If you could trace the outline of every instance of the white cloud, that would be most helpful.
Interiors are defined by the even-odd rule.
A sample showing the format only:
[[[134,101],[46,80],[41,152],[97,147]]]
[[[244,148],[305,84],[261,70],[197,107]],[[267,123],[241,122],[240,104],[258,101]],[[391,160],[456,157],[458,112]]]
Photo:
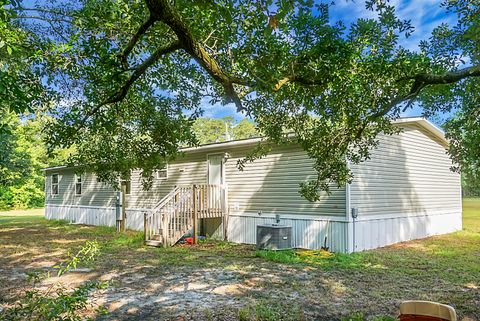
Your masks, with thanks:
[[[415,29],[412,35],[407,39],[402,39],[401,44],[408,49],[413,50],[417,50],[421,40],[428,40],[434,28],[443,23],[453,25],[456,21],[455,15],[446,13],[445,8],[441,7],[442,0],[424,0],[418,1],[412,0],[408,1],[394,0],[391,3],[395,6],[398,17],[404,20],[410,20]]]
[[[214,118],[222,118],[228,116],[233,116],[236,121],[240,121],[241,119],[246,118],[244,114],[237,112],[235,104],[231,104],[223,105],[219,103],[211,104],[206,97],[202,102],[201,108],[204,112],[203,117]]]
[[[421,40],[427,40],[431,34],[432,30],[443,22],[451,25],[456,22],[456,17],[452,14],[446,15],[445,8],[441,7],[442,0],[391,0],[389,3],[395,6],[398,17],[403,20],[410,20],[415,29],[413,33],[408,39],[402,38],[399,43],[406,48],[412,50],[417,50]],[[360,18],[376,18],[377,14],[365,8],[365,1],[337,0],[331,10],[331,18],[334,23],[341,20],[348,25]]]

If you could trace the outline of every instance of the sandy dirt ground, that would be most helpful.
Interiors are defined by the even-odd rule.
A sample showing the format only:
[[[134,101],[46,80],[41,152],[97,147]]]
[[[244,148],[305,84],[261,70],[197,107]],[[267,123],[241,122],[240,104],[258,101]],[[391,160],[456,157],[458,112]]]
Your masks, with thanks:
[[[415,269],[404,272],[384,264],[363,261],[361,266],[354,265],[335,269],[317,266],[275,263],[256,256],[253,246],[209,243],[193,247],[175,247],[167,250],[142,246],[136,233],[117,239],[112,232],[92,227],[46,223],[43,219],[24,217],[2,222],[0,216],[0,305],[4,308],[17,300],[30,286],[27,280],[27,274],[34,270],[54,271],[53,266],[66,258],[68,252],[80,246],[88,239],[97,239],[102,246],[102,253],[92,267],[76,269],[60,278],[52,277],[45,280],[38,287],[43,288],[60,283],[71,288],[86,280],[107,280],[112,282],[108,288],[94,293],[90,301],[97,305],[105,305],[111,313],[99,319],[114,320],[240,320],[243,309],[260,305],[282,311],[283,320],[337,320],[358,311],[369,317],[377,315],[395,315],[400,302],[407,299],[418,299],[451,302],[456,305],[462,320],[480,320],[480,294],[478,282],[450,282],[441,278],[433,271],[428,271],[428,263],[419,259]],[[420,256],[424,250],[418,241],[379,251],[402,251],[406,247]]]

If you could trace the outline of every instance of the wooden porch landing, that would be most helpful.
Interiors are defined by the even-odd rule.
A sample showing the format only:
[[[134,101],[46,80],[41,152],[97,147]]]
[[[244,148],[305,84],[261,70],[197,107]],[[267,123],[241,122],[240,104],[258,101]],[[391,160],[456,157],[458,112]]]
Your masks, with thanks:
[[[206,218],[223,218],[224,237],[226,234],[226,218],[228,214],[228,189],[226,185],[198,185],[182,186],[176,187],[155,206],[150,212],[145,214],[144,221],[145,244],[153,246],[171,246],[177,243],[180,238],[193,228],[193,233],[194,243],[197,243],[198,227],[198,220]]]

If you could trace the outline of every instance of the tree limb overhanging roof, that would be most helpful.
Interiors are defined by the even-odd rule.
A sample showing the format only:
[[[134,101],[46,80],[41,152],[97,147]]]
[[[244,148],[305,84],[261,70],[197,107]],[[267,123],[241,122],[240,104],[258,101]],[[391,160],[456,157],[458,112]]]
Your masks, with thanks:
[[[398,126],[411,124],[416,125],[420,127],[435,137],[444,147],[448,147],[448,141],[445,137],[443,130],[442,130],[426,119],[422,117],[404,117],[406,118],[401,118],[394,121],[391,123]],[[252,145],[262,141],[264,137],[256,137],[252,138],[223,142],[211,143],[202,145],[195,147],[182,148],[181,151],[187,152],[200,151],[205,151],[222,147],[232,147]]]
[[[448,147],[449,143],[445,136],[444,132],[442,130],[426,119],[422,117],[407,117],[398,119],[392,122],[392,124],[400,126],[403,125],[416,125],[418,126],[430,134],[435,138],[446,148]],[[230,148],[254,145],[264,140],[264,137],[256,137],[254,138],[250,138],[238,140],[235,140],[224,142],[211,143],[202,145],[195,147],[189,147],[179,149],[183,152],[195,152],[208,151],[217,149],[222,148]],[[43,169],[45,171],[50,171],[60,169],[71,168],[68,166],[65,165],[61,166],[51,167]]]

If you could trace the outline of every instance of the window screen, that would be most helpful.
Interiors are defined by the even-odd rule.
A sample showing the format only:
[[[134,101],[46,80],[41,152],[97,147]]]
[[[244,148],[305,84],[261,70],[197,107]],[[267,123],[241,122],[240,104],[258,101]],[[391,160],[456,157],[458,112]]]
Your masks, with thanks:
[[[165,168],[156,171],[156,179],[167,179],[168,177],[168,166],[169,165],[165,166]]]
[[[77,195],[81,195],[82,193],[82,176],[80,175],[75,175],[75,194]]]
[[[51,194],[54,195],[58,195],[59,193],[59,175],[57,174],[52,174],[51,181]]]

